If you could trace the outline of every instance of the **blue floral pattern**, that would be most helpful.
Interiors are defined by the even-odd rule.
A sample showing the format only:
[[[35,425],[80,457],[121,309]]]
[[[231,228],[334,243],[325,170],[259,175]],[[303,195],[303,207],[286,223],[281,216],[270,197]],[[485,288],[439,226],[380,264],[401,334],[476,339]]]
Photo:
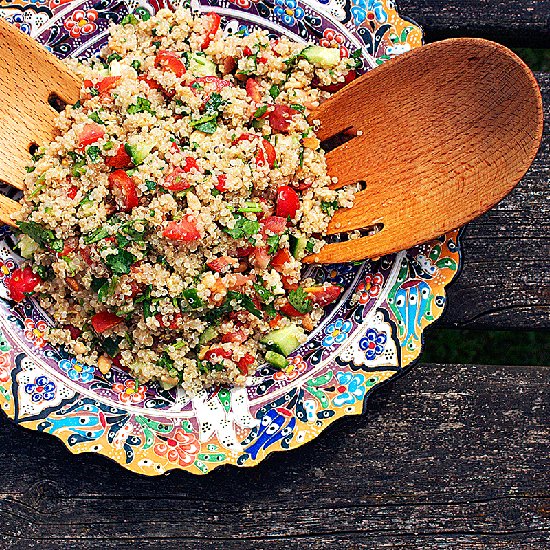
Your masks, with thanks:
[[[65,359],[59,362],[59,366],[68,376],[71,380],[76,381],[89,382],[93,380],[94,376],[94,368],[90,366],[81,364],[75,358],[69,359],[71,360]]]
[[[55,383],[49,380],[47,376],[43,375],[36,377],[33,383],[29,383],[24,386],[25,393],[29,394],[33,403],[39,403],[43,401],[50,401],[54,399],[56,390]]]
[[[352,328],[352,324],[350,320],[337,319],[335,322],[328,325],[325,330],[325,336],[321,343],[323,347],[329,347],[335,344],[340,344],[346,340]]]
[[[366,333],[365,337],[359,341],[359,348],[365,352],[365,356],[367,360],[371,361],[383,353],[384,351],[387,340],[387,334],[380,332],[373,328],[369,328]]]
[[[353,405],[356,401],[360,401],[364,398],[366,390],[365,383],[365,376],[360,373],[356,374],[348,372],[337,372],[336,375],[337,380],[340,385],[337,388],[338,394],[332,400],[333,404],[338,407],[346,404]]]
[[[292,26],[296,24],[296,22],[302,20],[305,15],[304,9],[298,5],[297,0],[275,0],[274,14],[287,26]]]

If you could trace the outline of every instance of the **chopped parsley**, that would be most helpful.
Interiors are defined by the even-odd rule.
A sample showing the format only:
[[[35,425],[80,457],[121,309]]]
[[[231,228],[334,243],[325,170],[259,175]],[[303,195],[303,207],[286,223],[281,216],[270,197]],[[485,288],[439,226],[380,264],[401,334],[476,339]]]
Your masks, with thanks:
[[[311,312],[313,308],[312,302],[307,296],[306,292],[300,286],[295,290],[290,290],[288,297],[289,302],[299,313],[305,314]]]
[[[89,146],[86,151],[87,155],[91,162],[96,163],[101,159],[101,151],[99,147],[94,145],[95,146]]]
[[[94,111],[88,115],[88,119],[89,118],[93,121],[99,124],[105,124],[105,122],[101,119],[99,114],[97,113],[99,112]]]
[[[205,105],[205,111],[203,116],[196,120],[189,123],[191,127],[208,134],[213,134],[217,129],[217,119],[224,104],[224,101],[219,93],[212,93]]]
[[[255,118],[261,118],[266,112],[268,107],[267,105],[263,105],[256,110],[253,116]]]
[[[140,71],[139,70],[141,66],[141,62],[139,60],[135,59],[131,62],[132,69],[133,67],[136,71]]]
[[[116,254],[109,255],[105,259],[106,265],[110,268],[113,273],[117,275],[128,274],[130,270],[131,265],[136,262],[136,257],[131,253],[121,248],[118,248]]]
[[[111,53],[106,59],[107,64],[109,64],[113,61],[119,61],[123,58],[117,53]]]
[[[203,301],[199,298],[197,290],[193,288],[187,288],[182,291],[182,296],[185,300],[187,304],[191,309],[195,309],[203,307]]]
[[[274,297],[273,293],[271,291],[260,284],[256,283],[254,283],[254,288],[259,297],[262,302],[267,303],[272,301]]]
[[[121,20],[120,24],[123,25],[131,24],[134,25],[138,23],[138,19],[132,14],[128,14]]]
[[[245,238],[254,235],[258,233],[260,229],[260,223],[256,220],[249,220],[240,214],[233,214],[236,222],[232,229],[225,227],[221,229],[232,237],[232,238],[237,239]]]
[[[128,114],[144,113],[148,113],[155,116],[155,112],[151,108],[151,104],[149,100],[140,96],[136,97],[136,103],[128,106],[127,110]]]
[[[25,221],[17,221],[16,224],[21,231],[27,235],[43,248],[49,248],[56,252],[61,252],[65,245],[61,239],[57,239],[52,231],[43,227],[39,224],[33,221],[23,222]]]
[[[338,209],[338,202],[339,201],[336,200],[332,201],[322,201],[321,204],[321,208],[324,213],[331,215]]]
[[[273,98],[271,99],[276,99],[280,94],[281,92],[278,86],[276,85],[272,85],[269,90],[269,95]]]
[[[272,235],[267,238],[266,242],[269,248],[268,251],[269,255],[272,255],[276,253],[279,247],[280,237],[280,235]]]
[[[155,190],[157,186],[157,184],[155,181],[151,180],[146,180],[145,183],[148,190],[151,191]]]
[[[86,245],[94,243],[99,241],[109,236],[109,232],[105,228],[99,227],[94,230],[83,237],[83,241]]]

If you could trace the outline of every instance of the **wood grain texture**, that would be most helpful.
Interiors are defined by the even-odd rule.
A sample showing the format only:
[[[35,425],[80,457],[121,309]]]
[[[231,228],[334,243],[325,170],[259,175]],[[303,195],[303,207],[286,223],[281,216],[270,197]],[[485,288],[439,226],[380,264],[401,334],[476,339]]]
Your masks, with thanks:
[[[358,239],[326,245],[319,252],[305,258],[304,262],[321,263],[346,262],[381,256],[417,245],[461,226],[489,209],[513,189],[529,168],[539,147],[543,126],[542,98],[534,76],[526,65],[511,51],[493,42],[470,38],[447,40],[424,46],[404,54],[362,76],[321,104],[309,118],[320,121],[317,137],[324,141],[350,128],[358,132],[358,136],[328,152],[326,158],[328,174],[338,177],[337,188],[364,180],[367,188],[355,194],[353,208],[337,210],[328,226],[328,234],[352,231],[382,223],[382,231]]]
[[[397,0],[400,16],[412,18],[424,28],[427,40],[431,42],[450,37],[465,36],[481,37],[497,41],[512,47],[537,47],[547,48],[550,43],[550,0],[401,0]]]
[[[98,455],[71,456],[55,438],[25,431],[0,417],[0,460],[2,464],[0,504],[0,541],[25,548],[42,543],[48,548],[131,548],[181,547],[186,548],[393,548],[522,548],[543,549],[550,540],[550,469],[549,446],[550,382],[547,368],[438,365],[418,365],[406,376],[374,396],[365,415],[339,421],[315,441],[295,451],[273,455],[254,469],[221,469],[204,478],[177,472],[158,478],[137,477]]]
[[[448,307],[439,324],[443,326],[458,326],[487,329],[538,328],[550,328],[550,100],[550,74],[537,73],[537,78],[542,89],[545,118],[545,127],[541,148],[530,170],[513,192],[489,212],[466,227],[462,239],[464,255],[463,269],[460,275],[448,289]]]

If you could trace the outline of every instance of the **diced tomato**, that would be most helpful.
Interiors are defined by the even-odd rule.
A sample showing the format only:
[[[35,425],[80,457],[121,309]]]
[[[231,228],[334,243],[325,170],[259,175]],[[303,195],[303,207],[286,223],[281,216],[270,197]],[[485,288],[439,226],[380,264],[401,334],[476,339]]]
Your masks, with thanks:
[[[79,142],[78,147],[82,148],[92,144],[104,137],[105,133],[104,128],[100,125],[96,123],[89,123],[85,124],[79,137]]]
[[[83,86],[86,88],[94,87],[93,86],[93,82],[91,80],[87,79],[86,78],[83,82]]]
[[[278,325],[282,317],[278,312],[275,317],[269,320],[269,325],[271,329],[275,329]]]
[[[252,78],[248,78],[246,85],[246,90],[247,94],[253,101],[257,103],[261,102],[262,97],[260,92],[259,85],[256,80]]]
[[[110,90],[116,86],[121,77],[119,76],[108,76],[97,82],[95,86],[98,91],[99,91],[100,95],[104,95],[111,91]]]
[[[86,246],[79,249],[79,253],[80,255],[87,265],[92,266],[93,262],[91,258],[91,247],[87,246]]]
[[[289,217],[293,220],[295,218],[297,211],[300,207],[300,203],[298,195],[294,189],[288,185],[278,186],[277,193],[276,215],[285,218]]]
[[[124,320],[120,317],[108,311],[103,311],[95,314],[91,319],[91,323],[94,329],[98,333],[102,333],[116,326]]]
[[[131,211],[134,207],[138,206],[139,202],[136,186],[134,180],[128,176],[124,170],[119,169],[109,174],[108,179],[110,189],[120,209],[125,212]]]
[[[243,54],[248,57],[249,55],[250,57],[253,53],[252,49],[248,46],[245,46],[243,49]]]
[[[214,184],[214,188],[221,192],[225,192],[227,189],[227,176],[224,174],[222,174],[217,176],[217,183]]]
[[[185,66],[180,56],[174,52],[166,50],[159,50],[155,58],[155,66],[159,67],[159,68],[173,72],[180,79],[186,71]]]
[[[223,256],[216,258],[207,262],[207,266],[214,271],[218,272],[222,272],[229,264],[227,257]]]
[[[129,168],[132,164],[132,160],[125,149],[125,147],[122,143],[118,148],[114,156],[105,156],[105,165],[116,168]]]
[[[246,247],[240,247],[236,249],[236,253],[237,257],[242,258],[250,256],[254,251],[254,247],[253,246],[250,246]]]
[[[262,234],[265,238],[267,230],[271,232],[278,235],[282,234],[286,230],[287,224],[287,219],[283,217],[275,216],[270,216],[260,221],[262,227],[261,228]]]
[[[196,221],[192,215],[186,215],[181,220],[168,222],[166,227],[163,232],[163,236],[171,240],[190,242],[199,239],[201,236],[197,228]]]
[[[237,143],[241,141],[248,141],[252,142],[256,140],[261,140],[257,150],[256,156],[255,158],[257,166],[262,167],[268,164],[270,168],[273,168],[276,158],[276,151],[272,144],[268,141],[255,134],[248,133],[244,133],[233,142]]]
[[[292,257],[290,253],[288,248],[281,248],[274,256],[271,261],[271,266],[278,271],[287,263],[290,262]]]
[[[190,188],[190,184],[184,175],[186,171],[182,168],[176,166],[164,179],[163,186],[167,189],[174,192],[185,190]]]
[[[65,256],[74,251],[78,248],[78,238],[76,237],[70,237],[64,241],[64,245],[63,249],[59,254],[60,257]]]
[[[68,198],[72,200],[76,197],[78,191],[78,187],[76,186],[71,186],[68,191],[67,194]]]
[[[244,331],[239,329],[234,332],[227,333],[222,336],[222,343],[242,343],[247,340],[248,336],[244,332]]]
[[[355,70],[351,70],[344,76],[344,81],[328,85],[319,85],[316,87],[326,92],[334,93],[338,91],[343,88],[357,77],[357,74]]]
[[[184,171],[184,172],[188,173],[189,172],[193,169],[200,171],[200,170],[195,158],[191,157],[187,157],[184,159],[184,163],[182,167]]]
[[[31,267],[27,266],[26,267],[15,269],[7,281],[6,284],[9,294],[12,300],[19,302],[23,300],[27,294],[31,294],[35,288],[42,280],[39,276],[32,271]]]
[[[247,353],[237,362],[237,366],[239,370],[243,375],[247,375],[249,372],[249,368],[254,364],[255,360],[254,356],[248,353]]]
[[[257,58],[257,63],[264,64],[267,62],[267,58],[263,56]]]
[[[232,274],[234,279],[232,283],[228,285],[228,290],[233,290],[238,289],[248,284],[248,282],[255,279],[255,275],[246,276],[239,273]]]
[[[286,105],[280,104],[276,104],[269,114],[268,117],[271,128],[276,132],[288,132],[292,117],[299,112]]]
[[[280,312],[290,317],[302,317],[306,314],[302,313],[301,313],[297,310],[288,302],[286,302],[283,306],[279,308]]]
[[[195,79],[190,82],[190,86],[196,96],[200,95],[204,98],[205,104],[212,93],[220,93],[222,89],[228,86],[231,86],[231,82],[227,80],[221,79],[215,76],[206,76]]]
[[[82,331],[78,328],[72,325],[66,325],[62,328],[64,328],[69,331],[71,338],[71,339],[75,340],[81,335]]]
[[[291,283],[290,281],[290,277],[285,275],[281,275],[281,279],[282,283],[284,289],[289,290],[297,290],[298,286],[299,286],[298,283]]]
[[[334,285],[325,285],[327,286],[312,287],[306,288],[305,291],[312,302],[324,307],[329,304],[335,301],[339,297],[342,292],[342,287]]]
[[[209,45],[212,39],[212,35],[214,35],[218,30],[220,26],[221,21],[221,17],[217,13],[211,12],[206,15],[204,19],[208,18],[208,22],[206,22],[206,32],[205,37],[201,45],[201,50],[206,49]]]
[[[144,81],[151,89],[162,90],[162,88],[160,84],[155,80],[144,75],[140,75],[137,80]]]
[[[172,330],[174,330],[178,329],[179,325],[179,321],[182,317],[182,314],[178,312],[174,316],[172,320],[171,319],[168,325],[163,321],[163,317],[160,313],[155,315],[155,317],[159,323],[161,328],[168,328]]]
[[[219,347],[221,348],[215,348],[211,349],[206,352],[204,357],[206,361],[209,361],[213,359],[219,358],[219,357],[227,359],[231,358],[232,354],[233,353],[229,350],[224,350],[226,349]]]
[[[257,268],[262,270],[266,268],[269,264],[270,258],[267,247],[255,247],[251,261]]]

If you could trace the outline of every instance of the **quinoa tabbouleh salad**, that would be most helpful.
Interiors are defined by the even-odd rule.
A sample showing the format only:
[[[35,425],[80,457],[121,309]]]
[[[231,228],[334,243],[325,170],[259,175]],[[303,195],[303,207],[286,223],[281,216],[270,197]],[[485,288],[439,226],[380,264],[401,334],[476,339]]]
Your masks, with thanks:
[[[323,246],[322,236],[335,209],[352,206],[354,189],[331,191],[323,152],[307,117],[319,103],[354,77],[355,58],[341,58],[338,47],[305,46],[285,38],[271,39],[266,31],[227,35],[220,27],[220,17],[214,13],[200,16],[182,8],[139,18],[131,14],[113,28],[101,59],[71,66],[84,80],[80,100],[60,113],[57,138],[37,152],[27,177],[24,205],[17,224],[21,232],[19,247],[28,264],[15,270],[7,285],[12,299],[18,301],[32,293],[58,324],[46,336],[52,343],[64,345],[81,363],[96,363],[104,374],[115,364],[132,372],[140,381],[157,380],[166,388],[181,384],[191,394],[214,384],[241,385],[264,359],[276,368],[287,368],[289,355],[319,322],[325,306],[339,298],[341,287],[300,278],[301,258]]]

